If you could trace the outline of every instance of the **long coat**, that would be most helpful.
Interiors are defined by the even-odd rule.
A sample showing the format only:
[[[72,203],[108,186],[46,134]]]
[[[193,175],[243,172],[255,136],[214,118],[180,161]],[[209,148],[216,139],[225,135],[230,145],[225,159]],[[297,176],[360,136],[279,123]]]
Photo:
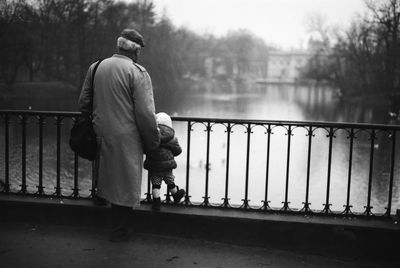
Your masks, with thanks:
[[[115,53],[112,57],[102,60],[95,74],[94,85],[93,118],[93,123],[97,138],[99,150],[96,162],[97,194],[113,204],[132,207],[139,205],[141,194],[141,187],[143,163],[143,155],[145,150],[153,150],[159,146],[159,134],[156,123],[152,84],[150,77],[145,68],[135,63],[129,58]],[[95,63],[89,67],[79,99],[79,107],[82,112],[90,112],[90,97],[89,88]]]
[[[159,124],[160,134],[160,144],[158,148],[147,153],[146,155],[146,159],[144,163],[144,168],[152,172],[158,172],[169,171],[176,168],[177,164],[173,156],[178,156],[182,151],[177,138],[175,136],[175,131],[170,127],[165,125]]]

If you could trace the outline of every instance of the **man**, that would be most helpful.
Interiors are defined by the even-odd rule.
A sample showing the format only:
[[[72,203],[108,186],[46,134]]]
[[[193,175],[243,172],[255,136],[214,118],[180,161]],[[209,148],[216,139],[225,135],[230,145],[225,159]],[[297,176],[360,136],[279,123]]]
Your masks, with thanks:
[[[97,170],[97,180],[98,196],[105,199],[111,203],[113,227],[110,238],[111,241],[123,241],[129,239],[129,232],[127,224],[129,214],[133,207],[140,205],[143,157],[145,150],[152,150],[158,147],[160,141],[156,123],[152,84],[150,77],[145,68],[137,64],[141,48],[144,47],[144,39],[135,29],[124,29],[117,41],[118,53],[102,61],[96,70],[93,87],[94,91],[93,104],[93,123],[97,138],[99,150],[96,162]],[[90,112],[90,97],[89,88],[95,64],[94,62],[89,68],[79,99],[80,112]]]

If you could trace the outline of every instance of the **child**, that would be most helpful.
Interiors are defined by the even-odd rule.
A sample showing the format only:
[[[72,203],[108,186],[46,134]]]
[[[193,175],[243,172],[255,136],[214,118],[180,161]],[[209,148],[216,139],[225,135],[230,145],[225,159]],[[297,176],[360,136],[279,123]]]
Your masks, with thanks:
[[[169,115],[162,112],[155,115],[156,117],[160,133],[160,146],[155,150],[146,153],[146,159],[144,163],[144,168],[148,170],[150,179],[152,184],[152,190],[153,202],[152,209],[158,211],[160,210],[161,201],[160,196],[160,190],[162,181],[166,182],[167,187],[173,198],[175,203],[179,203],[185,194],[185,190],[179,188],[174,182],[174,176],[172,170],[178,167],[173,157],[180,154],[182,150],[175,135],[175,131],[172,127],[172,121]]]

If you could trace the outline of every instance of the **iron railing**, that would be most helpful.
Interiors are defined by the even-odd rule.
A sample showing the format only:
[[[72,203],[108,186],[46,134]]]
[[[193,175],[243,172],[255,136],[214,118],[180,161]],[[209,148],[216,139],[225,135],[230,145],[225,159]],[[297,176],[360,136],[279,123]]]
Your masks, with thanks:
[[[311,122],[219,119],[209,118],[173,117],[174,124],[182,124],[185,133],[180,139],[184,141],[183,152],[185,185],[186,195],[180,206],[218,207],[230,209],[255,210],[262,212],[273,212],[330,215],[359,216],[391,216],[399,204],[399,176],[400,169],[396,161],[399,150],[396,140],[400,126],[392,125],[338,123],[326,122]],[[80,161],[78,156],[71,151],[62,149],[62,144],[66,142],[67,133],[72,125],[82,114],[75,112],[57,112],[0,110],[4,139],[4,156],[0,165],[4,170],[2,194],[14,194],[44,196],[53,196],[65,198],[91,198],[96,186],[92,182],[90,189],[79,189],[80,179],[79,175]],[[326,142],[326,173],[314,175],[325,183],[324,193],[319,193],[324,199],[321,209],[312,209],[310,200],[311,174],[316,136],[319,136],[319,143]],[[341,144],[347,152],[344,161],[347,171],[339,186],[343,188],[345,199],[342,210],[332,210],[332,168],[337,135],[343,136]],[[362,147],[361,157],[369,163],[362,168],[363,173],[367,169],[366,187],[364,211],[352,212],[352,193],[365,190],[354,189],[353,180],[354,154],[360,155],[358,149]],[[280,155],[284,155],[284,171],[282,191],[282,207],[271,207],[271,177],[272,161],[276,152],[270,148],[279,141],[281,147]],[[36,191],[29,191],[27,187],[27,125],[32,125],[37,123],[36,133],[28,133],[38,137],[37,144],[38,149],[37,156],[32,161],[37,161],[38,171]],[[291,189],[293,153],[293,137],[295,132],[307,138],[300,142],[305,145],[302,156],[305,166],[304,178],[305,184],[302,190]],[[43,163],[45,143],[49,133],[55,146],[55,154],[56,159],[54,192],[46,192],[43,180],[44,167]],[[191,150],[200,146],[196,140],[194,145],[193,138],[195,127],[205,134],[205,148],[204,181],[192,182],[191,175],[193,164],[192,157],[198,153]],[[224,145],[223,177],[210,177],[213,152],[211,144],[216,142],[211,135],[218,125],[224,132],[217,137]],[[11,178],[10,171],[10,138],[19,140],[21,157],[14,161],[20,162],[20,178]],[[62,156],[66,154],[71,155],[73,165],[66,168],[71,172],[73,181],[69,194],[64,194],[62,184]],[[261,204],[250,204],[249,195],[254,193],[249,186],[254,186],[254,180],[249,173],[255,169],[263,173],[264,178],[256,182],[257,191],[262,193]],[[232,169],[244,187],[240,187],[244,193],[240,204],[230,202],[231,196],[238,193],[232,191]],[[210,202],[210,180],[222,182],[223,195],[220,202]],[[244,171],[232,166],[232,149],[242,147],[244,154]],[[291,190],[303,195],[302,207],[291,207]],[[372,204],[377,195],[386,204],[383,213],[375,213]],[[255,134],[256,129],[264,135],[263,144],[257,144],[258,156],[254,153],[254,144]],[[377,174],[374,169],[383,158],[388,160],[386,171]],[[198,193],[204,182],[201,200],[196,202],[192,200],[193,182]],[[232,143],[232,133],[245,133],[244,142]],[[144,202],[152,202],[150,181],[148,179]],[[50,131],[47,127],[47,135],[44,134],[44,125],[55,124],[55,130]],[[263,155],[263,164],[253,165],[254,160],[260,160],[258,155]],[[376,183],[384,190],[372,193]],[[282,137],[274,142],[272,138],[279,131]],[[10,125],[14,125],[15,136],[10,137]],[[172,203],[168,192],[164,203]],[[387,174],[387,181],[379,178],[382,174]],[[363,135],[365,141],[361,143],[356,143]],[[80,195],[85,190],[91,193],[85,196]],[[11,181],[21,182],[16,188]],[[378,157],[376,156],[378,147],[381,146]],[[86,161],[84,165],[92,165]],[[318,152],[320,156],[325,153]],[[93,171],[91,167],[86,169]]]

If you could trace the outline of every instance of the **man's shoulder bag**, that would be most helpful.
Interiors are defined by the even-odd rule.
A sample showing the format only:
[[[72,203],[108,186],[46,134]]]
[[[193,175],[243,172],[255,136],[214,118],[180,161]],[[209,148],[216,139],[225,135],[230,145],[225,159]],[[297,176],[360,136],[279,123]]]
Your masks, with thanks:
[[[93,161],[96,159],[97,151],[97,142],[96,135],[93,128],[92,119],[93,103],[94,89],[93,85],[96,71],[99,65],[102,60],[99,60],[96,64],[93,71],[92,76],[90,88],[90,101],[91,113],[78,118],[72,128],[70,132],[70,136],[69,143],[72,150],[77,153],[81,157]]]

